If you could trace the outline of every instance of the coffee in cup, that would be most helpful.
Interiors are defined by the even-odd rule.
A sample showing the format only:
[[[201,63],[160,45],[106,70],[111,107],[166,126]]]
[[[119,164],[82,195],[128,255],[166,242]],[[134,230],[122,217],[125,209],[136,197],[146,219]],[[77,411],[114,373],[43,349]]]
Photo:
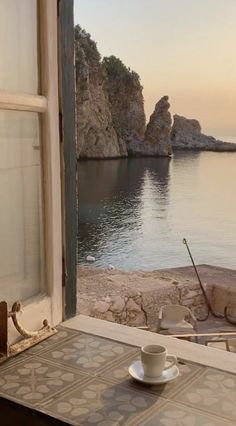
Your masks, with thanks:
[[[150,377],[157,377],[161,375],[163,371],[170,368],[177,363],[177,359],[175,355],[167,355],[167,350],[165,346],[159,345],[146,345],[141,348],[141,360],[143,367],[144,375]],[[168,363],[166,366],[166,361]]]

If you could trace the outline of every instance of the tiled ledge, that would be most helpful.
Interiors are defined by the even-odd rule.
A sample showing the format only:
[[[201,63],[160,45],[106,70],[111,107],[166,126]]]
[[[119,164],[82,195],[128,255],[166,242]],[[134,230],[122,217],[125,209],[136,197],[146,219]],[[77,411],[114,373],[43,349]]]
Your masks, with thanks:
[[[202,357],[197,364],[182,360],[178,362],[179,374],[178,379],[162,385],[145,386],[131,379],[128,373],[128,367],[140,358],[139,348],[114,340],[114,330],[119,330],[115,338],[135,344],[135,339],[142,337],[143,343],[154,336],[156,342],[167,343],[168,349],[172,350],[170,342],[175,339],[135,330],[112,324],[110,336],[113,340],[97,336],[99,328],[108,334],[107,323],[87,317],[76,317],[77,327],[81,328],[84,320],[84,328],[90,326],[91,334],[65,327],[58,327],[58,333],[54,335],[0,366],[0,408],[5,426],[20,425],[67,425],[128,426],[185,425],[234,426],[236,420],[235,399],[236,375],[201,365]],[[10,406],[6,409],[6,403],[14,403],[13,413]],[[23,416],[27,407],[28,415]],[[175,347],[177,355],[182,355]],[[185,343],[178,341],[180,347]],[[189,343],[187,347],[195,346]],[[42,418],[43,413],[46,417]]]
[[[180,358],[207,366],[219,369],[236,374],[236,354],[213,348],[207,347],[197,344],[150,332],[94,318],[82,315],[77,316],[64,322],[62,326],[77,330],[78,330],[114,340],[136,346],[141,346],[154,343],[163,345],[167,347],[169,353],[175,354]]]

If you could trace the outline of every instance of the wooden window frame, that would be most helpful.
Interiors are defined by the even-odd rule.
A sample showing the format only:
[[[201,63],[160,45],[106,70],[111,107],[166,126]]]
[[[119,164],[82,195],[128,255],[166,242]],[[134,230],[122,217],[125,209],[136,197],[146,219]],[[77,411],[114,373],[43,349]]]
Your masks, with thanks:
[[[62,229],[61,206],[61,178],[60,155],[59,114],[59,94],[58,71],[58,55],[57,0],[38,0],[39,46],[38,45],[40,67],[41,91],[40,95],[34,95],[23,93],[14,93],[0,90],[0,110],[9,110],[33,112],[39,113],[41,125],[41,136],[43,155],[43,182],[45,242],[45,283],[44,292],[24,301],[24,321],[29,322],[32,328],[37,328],[45,315],[53,325],[58,324],[62,319]],[[14,333],[12,329],[12,335],[14,340]]]
[[[74,16],[73,12],[74,8],[73,0],[58,0],[58,27],[59,49],[59,57],[60,61],[59,68],[60,73],[59,78],[59,84],[60,92],[59,97],[60,101],[61,133],[61,147],[62,189],[63,245],[63,295],[64,319],[72,317],[76,314],[77,302],[77,230],[78,226],[77,215],[77,162],[76,147],[75,124],[75,81],[74,50]]]

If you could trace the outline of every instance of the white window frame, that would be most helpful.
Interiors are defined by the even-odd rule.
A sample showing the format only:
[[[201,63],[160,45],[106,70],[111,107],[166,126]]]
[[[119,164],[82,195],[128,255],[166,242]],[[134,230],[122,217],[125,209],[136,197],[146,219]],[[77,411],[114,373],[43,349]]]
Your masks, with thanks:
[[[14,93],[7,91],[0,91],[0,109],[9,110],[35,112],[40,114],[41,130],[40,134],[43,151],[43,182],[45,245],[45,291],[23,302],[24,307],[22,321],[27,329],[36,329],[42,325],[43,318],[47,318],[51,324],[55,325],[62,321],[62,237],[61,192],[60,147],[59,122],[59,96],[58,73],[58,53],[57,0],[38,0],[39,50],[41,92],[40,95],[34,95],[22,93]],[[16,334],[14,329],[10,326],[10,340],[15,340]]]

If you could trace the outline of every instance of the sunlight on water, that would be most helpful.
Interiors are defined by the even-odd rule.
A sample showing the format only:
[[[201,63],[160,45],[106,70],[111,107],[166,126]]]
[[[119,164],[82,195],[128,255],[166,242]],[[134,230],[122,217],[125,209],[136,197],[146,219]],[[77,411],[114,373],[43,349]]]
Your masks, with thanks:
[[[196,263],[205,263],[236,268],[236,198],[235,193],[236,171],[236,153],[189,152],[176,154],[172,160],[153,158],[79,162],[79,224],[78,247],[78,264],[85,264],[87,255],[93,255],[96,259],[95,265],[105,267],[111,264],[116,268],[129,269],[157,269],[167,267],[182,266],[190,263],[182,238],[186,237],[192,250]]]

